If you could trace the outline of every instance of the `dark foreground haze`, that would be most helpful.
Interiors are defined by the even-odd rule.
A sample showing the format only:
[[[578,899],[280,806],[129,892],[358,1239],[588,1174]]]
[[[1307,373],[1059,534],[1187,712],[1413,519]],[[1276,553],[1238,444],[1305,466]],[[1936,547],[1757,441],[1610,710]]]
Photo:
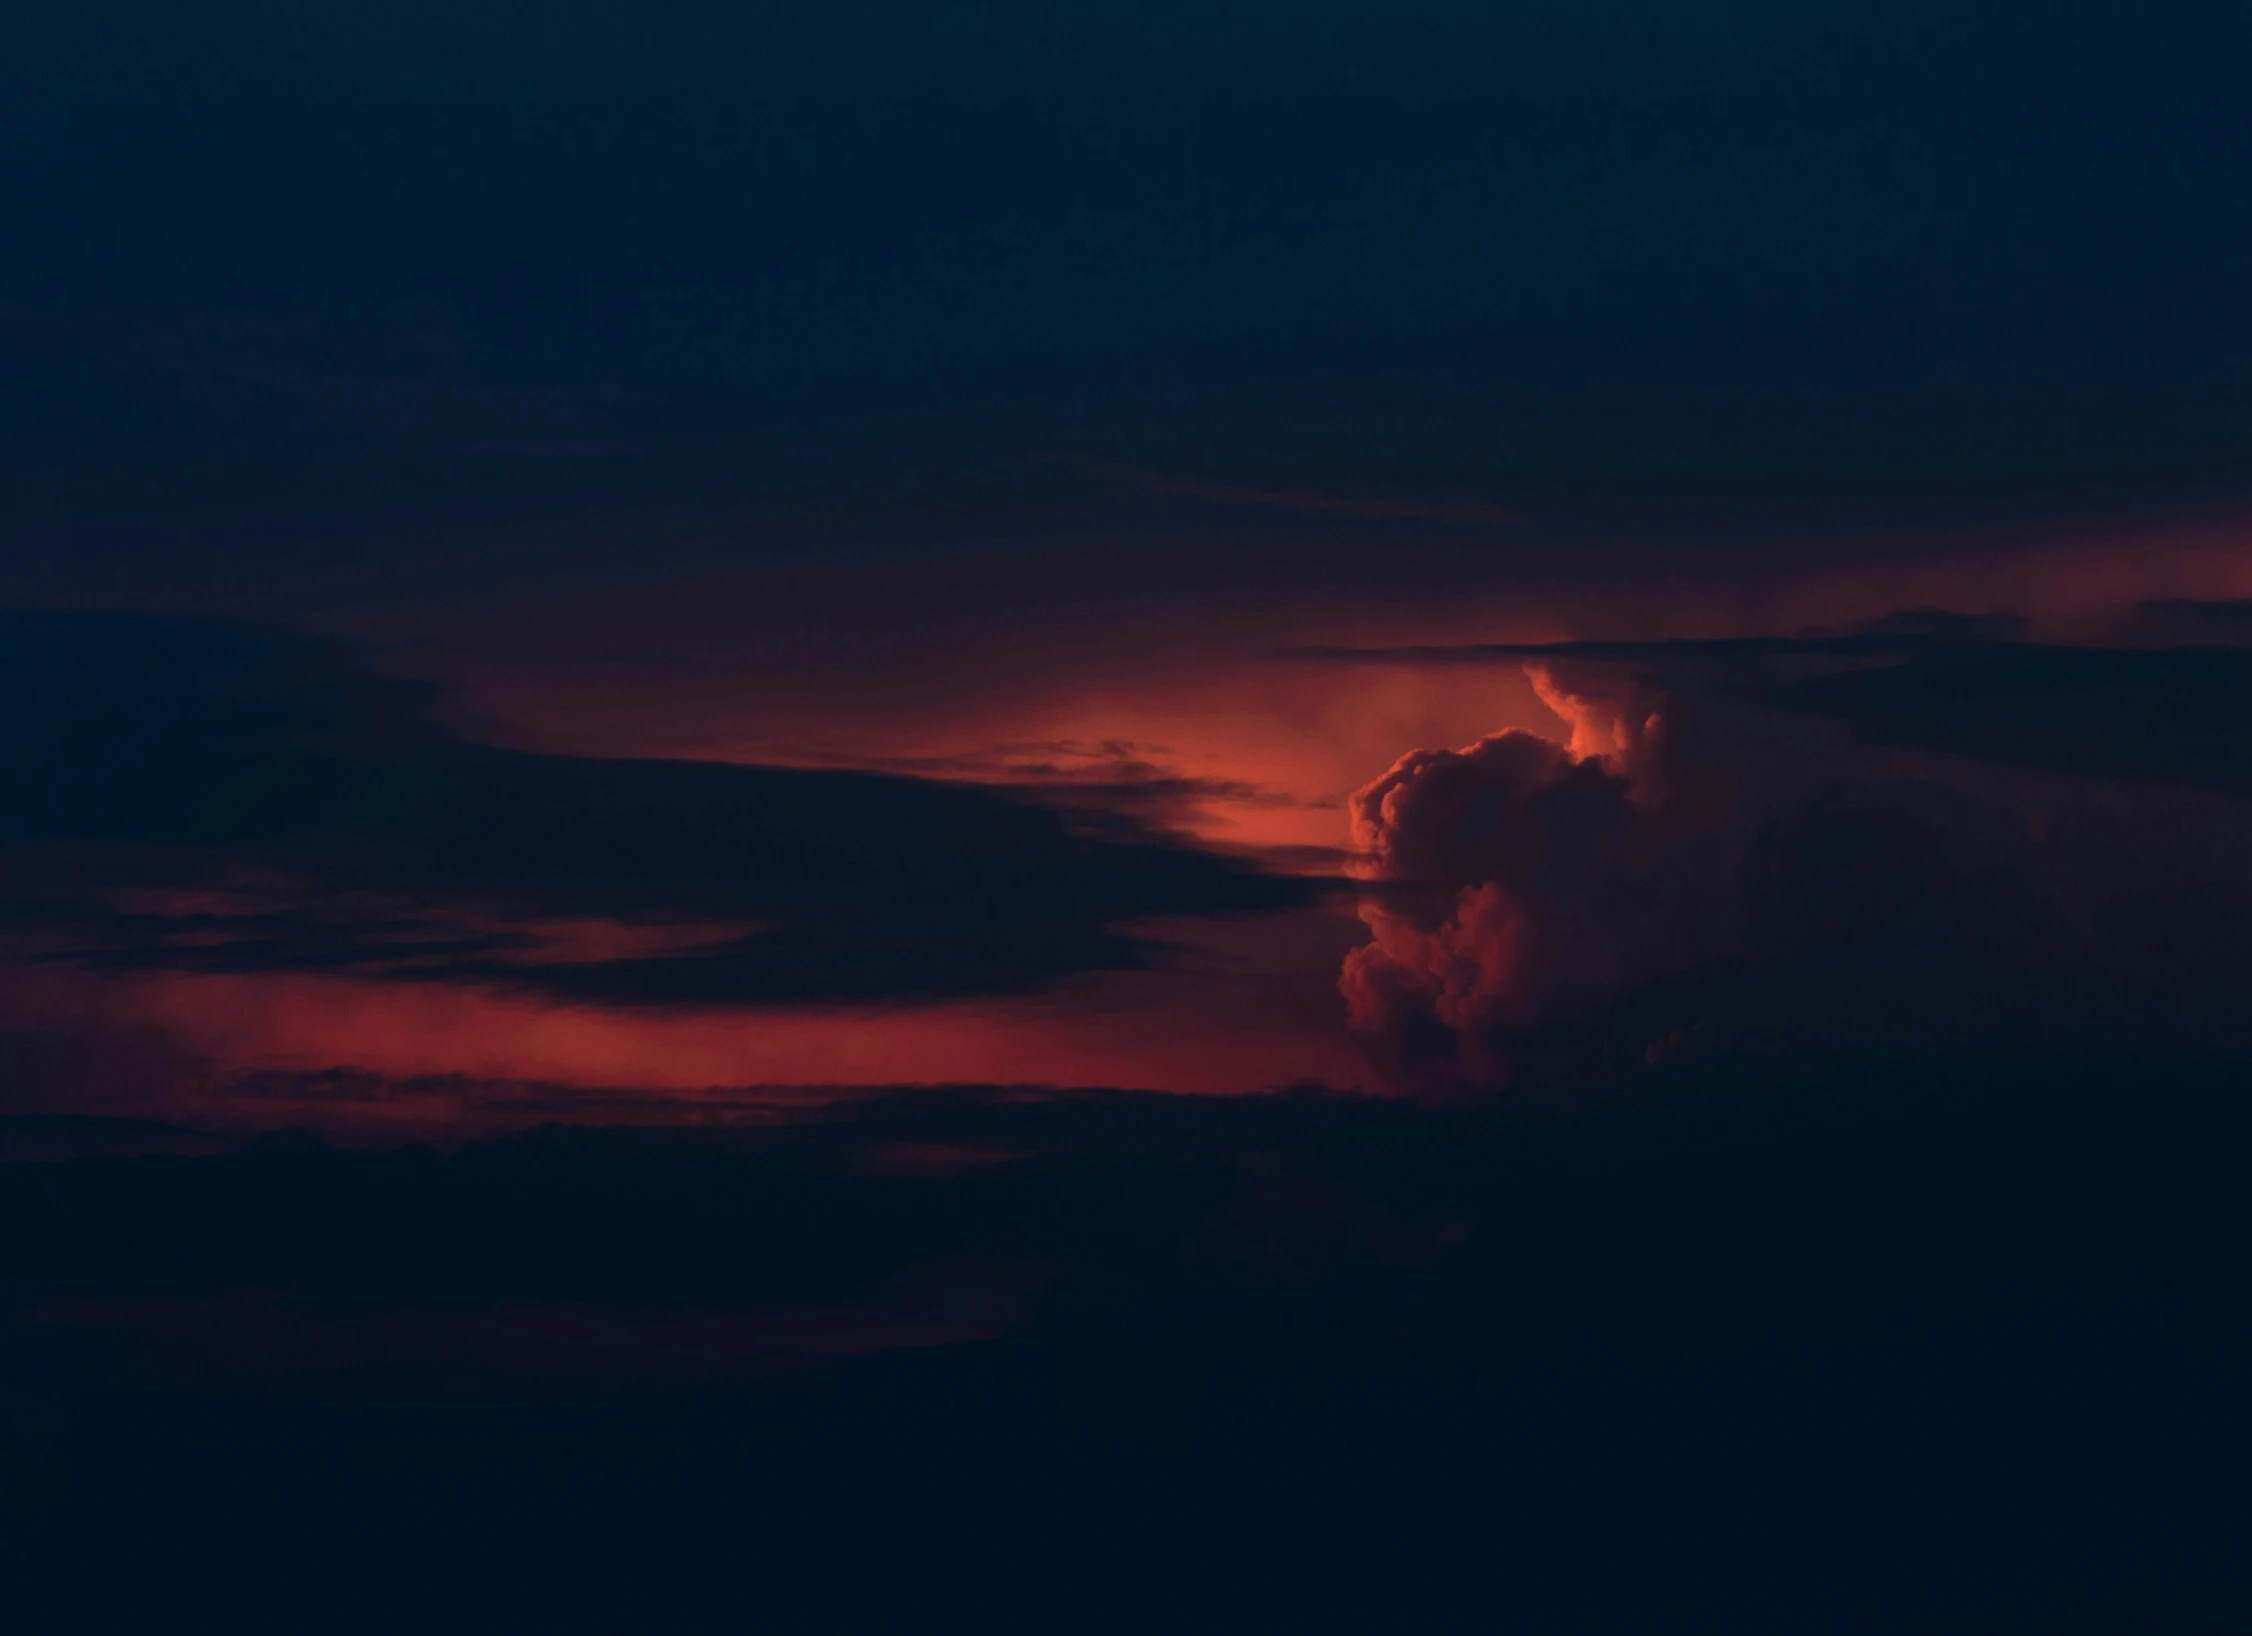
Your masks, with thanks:
[[[0,38],[0,1596],[10,1628],[1237,1628],[2149,1632],[2246,1629],[2252,1205],[2252,164],[2243,18],[2001,4],[1075,5],[533,8],[53,6]]]
[[[1302,1619],[1483,1625],[1494,1607],[1543,1625],[1662,1628],[1718,1605],[1755,1624],[1867,1628],[2201,1628],[2236,1601],[2247,1335],[2246,1111],[2235,1066],[2031,1050],[1667,1074],[1602,1110],[982,1091],[899,1093],[730,1132],[553,1127],[458,1148],[346,1153],[294,1138],[202,1155],[176,1130],[15,1123],[10,1139],[51,1153],[6,1169],[11,1565],[92,1623],[189,1601],[409,1618],[440,1599],[439,1619],[893,1621],[948,1607],[1007,1622]]]

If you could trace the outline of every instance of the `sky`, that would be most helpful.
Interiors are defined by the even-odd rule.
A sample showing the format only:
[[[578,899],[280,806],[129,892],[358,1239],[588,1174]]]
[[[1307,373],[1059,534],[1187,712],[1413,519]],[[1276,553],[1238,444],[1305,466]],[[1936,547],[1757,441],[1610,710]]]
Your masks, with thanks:
[[[1072,1447],[1164,1512],[1174,1473],[1333,1448],[1335,1483],[1417,1491],[1402,1531],[1470,1526],[1456,1472],[1396,1452],[1450,1441],[1600,1496],[1585,1449],[1656,1437],[1670,1489],[1727,1458],[1678,1429],[1736,1425],[1777,1490],[1800,1426],[1882,1398],[1943,1463],[1996,1427],[1999,1493],[2031,1495],[2043,1433],[1978,1394],[2032,1367],[2095,1438],[2088,1503],[2174,1477],[2133,1451],[2207,1438],[2239,1317],[2222,1251],[2252,1002],[2252,262],[2243,16],[2107,7],[1727,4],[540,7],[52,6],[0,36],[0,1215],[19,1229],[0,1357],[31,1493],[98,1543],[129,1488],[191,1507],[204,1405],[239,1451],[242,1516],[293,1483],[377,1513],[422,1507],[458,1376],[470,1508],[531,1506],[554,1468],[591,1493],[661,1470],[686,1528],[726,1479],[693,1446],[783,1450],[762,1526],[808,1529],[842,1459],[900,1474],[958,1419],[1033,1485]],[[512,1391],[628,1393],[520,1422]],[[2122,1400],[2188,1405],[2138,1444]]]
[[[596,12],[279,20],[247,8],[96,40],[91,14],[37,22],[8,120],[11,243],[1,272],[17,779],[9,1009],[32,1057],[74,1061],[49,1034],[126,1029],[196,1083],[285,1066],[643,1086],[981,1081],[1245,1091],[1298,1083],[1397,1089],[1399,1071],[1338,972],[1386,916],[1363,796],[1402,758],[1518,732],[1587,745],[1528,655],[1453,662],[1474,645],[1830,635],[1926,610],[2029,622],[1868,660],[1889,685],[1947,687],[1948,665],[2024,665],[2060,709],[2203,717],[2236,668],[2071,671],[2082,648],[2229,645],[2233,626],[2136,609],[2252,595],[2242,535],[2248,448],[2240,109],[2186,38],[2159,55],[2100,24],[1902,7],[1881,18],[1627,7],[1406,15],[1377,32],[1344,14],[985,13],[703,24],[696,52],[631,50]],[[1838,708],[1729,719],[1738,761],[1797,760],[1818,730],[1988,782],[1979,730],[1873,721],[1841,681]],[[2221,802],[2210,768],[2151,763],[2131,785],[2060,743],[2045,771],[2127,803]],[[1595,658],[1601,688],[1653,688],[1700,712],[1715,669],[1686,648],[1661,679],[1633,653]],[[1603,746],[1641,810],[1664,806],[1643,746]],[[1743,791],[1734,824],[1789,820],[1808,787]],[[92,1054],[33,1102],[110,1094]],[[1633,974],[1743,953],[1743,927]],[[1979,800],[2030,800],[2014,765]],[[1826,775],[1885,783],[1877,758]]]

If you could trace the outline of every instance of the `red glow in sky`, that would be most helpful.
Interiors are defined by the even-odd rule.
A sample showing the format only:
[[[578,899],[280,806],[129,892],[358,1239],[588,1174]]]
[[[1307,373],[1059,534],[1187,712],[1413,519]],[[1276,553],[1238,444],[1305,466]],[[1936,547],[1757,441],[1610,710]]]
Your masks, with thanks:
[[[1595,755],[1625,747],[1559,684],[1516,665],[1355,667],[1298,663],[1280,652],[1302,644],[1407,645],[1599,635],[1710,636],[1836,625],[1907,607],[2020,612],[2067,633],[2146,597],[2252,592],[2252,557],[2235,527],[2213,524],[2140,534],[1869,560],[1804,576],[1752,571],[1677,598],[1662,577],[1577,576],[1514,596],[1493,586],[1461,601],[1351,599],[1303,586],[1275,598],[1233,591],[1183,619],[1171,594],[1103,599],[1078,582],[1026,582],[1006,607],[966,600],[926,616],[903,595],[868,603],[864,582],[799,573],[780,585],[739,584],[582,601],[450,615],[392,633],[390,651],[451,681],[470,730],[551,751],[859,767],[1094,798],[1287,872],[1342,876],[1351,870],[1347,799],[1410,749],[1466,745],[1501,729],[1531,730]],[[1211,1093],[1307,1082],[1381,1089],[1388,1081],[1351,1035],[1336,980],[1341,960],[1366,935],[1346,895],[1294,914],[1156,928],[1174,952],[1151,969],[1077,978],[1041,994],[949,1003],[650,1009],[558,1002],[457,985],[304,974],[82,976],[43,985],[43,1013],[150,1031],[218,1084],[238,1071],[349,1066],[396,1076],[450,1075],[700,1095],[714,1087],[965,1082],[1104,1084]],[[659,948],[676,932],[587,921],[566,929],[575,956]],[[809,647],[793,634],[811,626],[834,638]]]

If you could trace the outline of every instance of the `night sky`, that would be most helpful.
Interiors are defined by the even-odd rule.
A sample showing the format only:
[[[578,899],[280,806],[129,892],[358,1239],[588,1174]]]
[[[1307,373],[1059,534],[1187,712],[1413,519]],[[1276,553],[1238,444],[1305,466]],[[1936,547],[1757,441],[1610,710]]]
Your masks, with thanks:
[[[0,33],[0,1539],[18,1597],[91,1629],[139,1596],[328,1628],[392,1598],[442,1628],[547,1607],[662,1628],[716,1610],[738,1622],[1354,1623],[1366,1628],[2220,1630],[2242,1615],[2252,976],[2252,20],[2124,7],[1573,4],[608,7],[410,3],[383,8],[55,6]]]

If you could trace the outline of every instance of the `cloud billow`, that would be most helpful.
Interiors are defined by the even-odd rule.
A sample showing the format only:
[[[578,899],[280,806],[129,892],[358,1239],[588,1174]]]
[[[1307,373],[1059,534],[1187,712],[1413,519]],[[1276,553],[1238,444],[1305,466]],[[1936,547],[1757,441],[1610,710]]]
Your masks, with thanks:
[[[1504,646],[1351,656],[1367,662],[1520,663],[1572,730],[1570,748],[1514,730],[1457,750],[1415,750],[1352,799],[1371,941],[1348,956],[1339,981],[1357,1028],[1394,1072],[1414,1083],[1521,1083],[1639,1069],[1687,1049],[1783,1047],[1793,1040],[1893,1037],[2001,1040],[2064,1026],[2211,1044],[2240,1034],[2252,962],[2252,867],[2240,845],[2252,772],[2252,652],[2211,646],[2067,646],[2031,640],[2005,622],[1898,618],[1870,630],[1829,637]]]
[[[1636,802],[1631,780],[1596,756],[1582,758],[1538,735],[1510,730],[1458,751],[1415,751],[1352,799],[1354,838],[1369,876],[1392,887],[1363,904],[1374,940],[1348,957],[1341,982],[1355,1023],[1365,1034],[1395,1039],[1412,1032],[1425,1013],[1464,1040],[1475,1060],[1486,1043],[1551,1024],[1584,1022],[1617,994],[1693,960],[1712,945],[1707,893],[1665,820]]]

